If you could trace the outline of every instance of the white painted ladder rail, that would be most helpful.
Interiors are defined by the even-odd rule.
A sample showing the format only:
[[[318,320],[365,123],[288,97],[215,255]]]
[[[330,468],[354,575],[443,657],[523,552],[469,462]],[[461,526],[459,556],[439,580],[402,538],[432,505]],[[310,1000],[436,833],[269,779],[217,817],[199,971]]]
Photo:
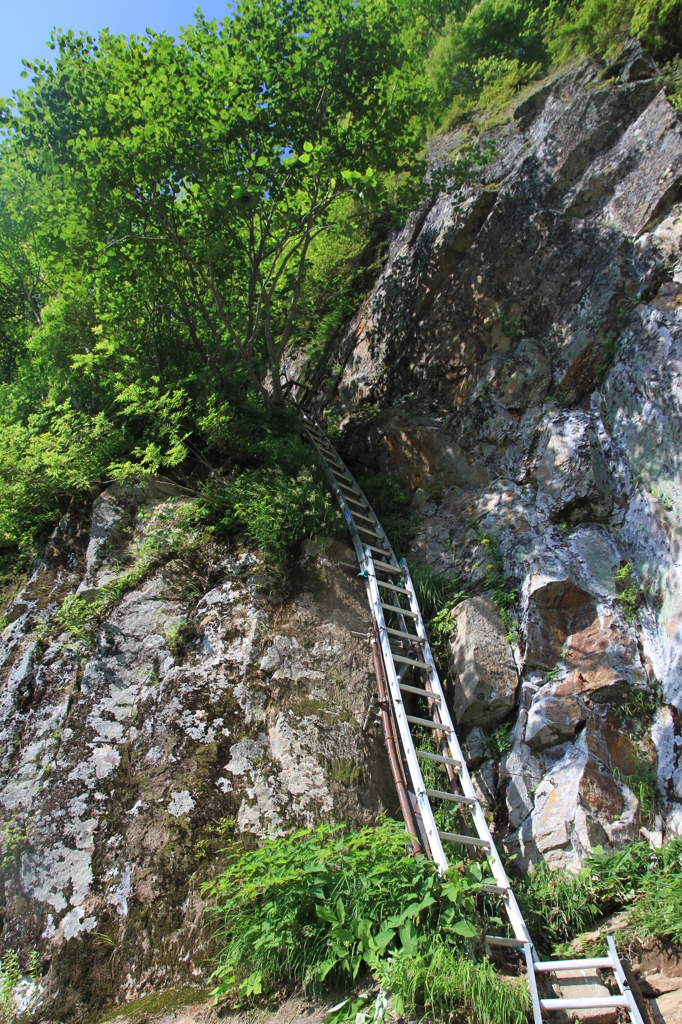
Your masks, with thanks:
[[[609,956],[590,960],[540,962],[488,827],[484,812],[474,789],[447,705],[406,561],[398,561],[387,537],[367,498],[324,433],[310,418],[303,414],[305,429],[312,444],[320,456],[324,470],[348,525],[362,576],[365,580],[370,607],[377,629],[393,711],[411,787],[416,799],[430,853],[442,876],[449,867],[443,841],[482,848],[495,882],[482,886],[486,891],[500,896],[515,938],[487,937],[488,944],[520,948],[525,956],[535,1024],[542,1024],[542,1012],[618,1007],[628,1008],[633,1024],[644,1024],[621,964],[612,937],[608,936]],[[539,998],[536,974],[571,973],[583,969],[611,969],[621,994],[588,998]],[[431,799],[441,799],[469,807],[477,837],[448,833],[438,829],[431,805]],[[418,763],[420,758],[444,763],[456,773],[463,795],[427,789]],[[415,749],[409,724],[416,724],[436,730],[446,737],[448,754],[443,756]],[[402,692],[414,693],[430,701],[432,716],[430,720],[407,715],[402,698]],[[408,666],[415,666],[424,682],[423,688],[402,683],[402,678]],[[400,639],[406,654],[414,653],[413,659],[391,649],[392,636]],[[387,626],[384,611],[397,617],[400,629]],[[410,609],[400,606],[400,597],[407,598]],[[381,590],[395,596],[391,600],[383,600]],[[372,538],[373,543],[362,539],[361,533]],[[413,625],[414,633],[408,630],[406,619]],[[387,578],[377,577],[377,570]]]

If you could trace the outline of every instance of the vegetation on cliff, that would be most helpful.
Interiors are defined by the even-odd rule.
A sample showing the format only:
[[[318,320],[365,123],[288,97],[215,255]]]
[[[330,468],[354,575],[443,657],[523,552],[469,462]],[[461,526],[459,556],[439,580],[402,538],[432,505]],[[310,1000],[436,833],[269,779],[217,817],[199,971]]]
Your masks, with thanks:
[[[502,926],[492,899],[483,893],[481,868],[475,862],[454,864],[442,880],[426,858],[406,856],[403,825],[388,820],[355,833],[327,826],[268,841],[260,850],[241,851],[238,845],[223,851],[228,866],[208,888],[219,947],[214,974],[217,998],[249,1001],[296,983],[312,991],[348,987],[371,978],[376,987],[346,999],[330,1014],[329,1024],[356,1017],[356,1013],[383,1017],[387,990],[393,994],[393,1009],[399,1013],[422,1010],[439,1019],[474,1019],[480,1024],[521,1024],[531,1018],[527,986],[499,978],[483,955],[485,931],[498,935]],[[543,955],[568,954],[564,946],[606,915],[628,909],[627,926],[618,933],[621,946],[654,935],[678,944],[682,939],[682,840],[673,840],[656,852],[647,842],[609,853],[597,848],[579,873],[550,872],[543,866],[514,882],[515,893],[537,948]]]
[[[308,531],[325,526],[328,510],[311,494],[319,487],[309,456],[299,454],[293,471],[281,451],[296,445],[293,421],[274,423],[266,408],[281,411],[293,354],[307,379],[365,290],[389,227],[444,181],[423,176],[427,135],[482,108],[494,109],[557,62],[588,52],[612,60],[630,32],[663,61],[672,94],[679,77],[680,14],[677,0],[487,0],[459,3],[447,0],[287,3],[285,19],[278,4],[246,1],[220,25],[201,18],[174,41],[165,36],[87,38],[59,32],[51,41],[57,60],[25,63],[29,86],[1,106],[0,195],[0,544],[6,567],[31,554],[74,496],[105,480],[166,470],[183,476],[214,473],[222,483],[243,471],[262,472],[236,486],[225,526],[245,530],[280,553]],[[256,511],[271,505],[302,516],[287,536]],[[473,145],[446,171],[455,184],[486,157]]]

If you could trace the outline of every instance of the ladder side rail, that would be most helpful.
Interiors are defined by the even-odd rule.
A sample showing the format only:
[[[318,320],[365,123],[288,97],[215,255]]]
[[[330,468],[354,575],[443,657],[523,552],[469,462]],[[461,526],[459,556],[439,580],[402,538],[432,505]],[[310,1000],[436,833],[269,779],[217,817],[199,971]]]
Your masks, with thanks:
[[[330,441],[326,438],[327,443],[339,462],[344,468],[349,480],[357,489],[359,494],[366,503],[373,516],[381,540],[386,544],[386,556],[394,567],[400,566],[386,534],[368,499]],[[324,465],[325,473],[340,504],[350,526],[348,516],[352,515],[323,453],[317,443],[313,431],[308,429],[308,423],[312,423],[315,429],[322,433],[321,429],[308,417],[304,415],[304,420],[308,436]],[[360,565],[364,569],[364,549],[361,541],[361,554],[356,547],[356,552]],[[357,528],[353,519],[353,526],[357,536]]]
[[[607,935],[607,941],[610,958],[618,986],[622,995],[627,999],[628,1007],[633,1024],[644,1024],[644,1022],[634,994],[630,986],[620,961],[615,944],[615,942],[612,935]]]
[[[351,513],[331,471],[323,455],[315,443],[311,435],[309,434],[311,442],[321,461],[323,470],[326,476],[346,520],[351,536],[360,567],[364,568],[364,549]]]
[[[432,857],[441,875],[447,870],[448,864],[429,801],[424,794],[425,788],[409,727],[390,647],[390,642],[385,623],[371,552],[366,550],[365,556],[368,569],[368,592],[378,630],[383,657],[386,677],[388,682],[393,709],[411,781],[418,798],[418,803]]]
[[[490,844],[488,859],[492,873],[498,885],[505,888],[506,892],[502,899],[515,935],[518,941],[524,944],[529,943],[534,952],[534,947],[490,832],[484,813],[474,789],[447,705],[422,618],[420,613],[415,622],[417,631],[424,642],[421,648],[425,662],[430,670],[430,687],[440,694],[439,707],[439,715],[442,723],[449,728],[446,741],[452,758],[461,762],[458,772],[464,795],[475,799],[475,803],[470,809],[478,836]],[[405,572],[410,595],[409,599],[412,610],[419,613],[419,606],[416,600],[413,583],[405,559],[400,563]]]
[[[532,946],[530,942],[524,942],[523,949],[527,968],[529,991],[530,991],[533,1013],[534,1024],[543,1024],[542,1019],[541,1006],[537,988],[537,982],[535,973]]]

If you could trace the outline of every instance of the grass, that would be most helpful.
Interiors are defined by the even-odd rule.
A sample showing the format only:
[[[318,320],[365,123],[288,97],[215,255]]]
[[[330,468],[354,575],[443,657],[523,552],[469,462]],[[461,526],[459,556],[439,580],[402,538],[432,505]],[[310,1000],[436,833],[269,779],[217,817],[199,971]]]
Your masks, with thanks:
[[[659,850],[653,850],[648,842],[637,843],[618,851],[603,852],[598,846],[587,859],[582,869],[574,874],[559,871],[551,873],[544,864],[515,883],[515,893],[530,932],[539,948],[548,953],[558,950],[577,935],[591,928],[603,916],[628,908],[630,925],[642,935],[651,935],[679,942],[682,935],[682,840],[672,840]]]
[[[384,987],[393,991],[393,1010],[398,1015],[422,1013],[435,1020],[465,1020],[482,1024],[526,1024],[531,1018],[531,1005],[529,992],[524,979],[506,983],[498,977],[490,963],[485,960],[475,962],[458,954],[437,938],[426,951],[415,954],[408,954],[401,950],[392,959],[380,976]]]
[[[360,975],[378,970],[378,963],[402,949],[408,956],[423,954],[437,936],[463,956],[470,940],[482,938],[482,925],[476,901],[482,875],[478,865],[455,864],[443,879],[439,879],[432,863],[422,856],[407,857],[403,824],[386,819],[377,826],[349,833],[341,826],[302,830],[289,837],[267,841],[257,850],[235,851],[226,869],[204,889],[213,906],[212,916],[220,949],[215,965],[216,995],[242,999],[272,991],[282,985],[298,984],[308,991],[319,991],[324,987],[352,984]]]
[[[376,827],[354,831],[327,826],[264,842],[259,849],[245,850],[225,834],[224,869],[204,890],[219,951],[214,962],[215,996],[237,1005],[259,1003],[271,993],[299,985],[311,992],[347,990],[351,994],[331,1010],[326,1024],[383,1018],[388,990],[393,994],[393,1012],[475,1024],[526,1024],[531,1009],[525,982],[501,979],[484,956],[483,938],[488,927],[500,934],[499,910],[480,890],[482,871],[476,862],[454,864],[442,880],[424,857],[407,857],[403,823],[385,820]],[[514,882],[515,894],[536,945],[543,954],[561,953],[564,946],[607,914],[627,908],[631,931],[682,943],[682,840],[674,840],[655,852],[648,843],[638,843],[620,851],[594,850],[579,873],[551,872],[543,864]],[[370,986],[358,996],[358,985],[370,980]]]

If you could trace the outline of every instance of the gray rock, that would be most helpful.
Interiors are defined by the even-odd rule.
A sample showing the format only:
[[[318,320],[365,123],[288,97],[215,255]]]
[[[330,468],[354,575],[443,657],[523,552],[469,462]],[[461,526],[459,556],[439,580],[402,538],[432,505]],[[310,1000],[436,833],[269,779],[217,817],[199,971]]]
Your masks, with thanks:
[[[543,694],[544,687],[538,694],[529,711],[525,732],[525,743],[535,750],[574,738],[578,727],[586,721],[586,713],[583,703],[574,695],[555,696],[551,693]]]
[[[467,765],[470,769],[477,768],[491,753],[487,739],[481,728],[477,726],[469,732],[461,746]]]
[[[569,746],[567,752],[551,769],[537,787],[534,796],[534,808],[517,833],[507,841],[509,848],[519,850],[526,860],[537,860],[541,855],[551,868],[579,869],[584,856],[596,845],[623,845],[638,836],[637,814],[638,804],[634,796],[625,786],[619,785],[595,758],[574,746]]]
[[[552,521],[560,520],[573,525],[586,519],[594,519],[610,513],[614,505],[608,467],[589,415],[577,410],[556,417],[550,425],[544,451],[535,471],[539,484],[537,500],[539,508],[543,509]]]
[[[462,725],[493,724],[501,719],[513,708],[518,682],[515,665],[500,615],[492,599],[484,596],[463,601],[452,613],[456,629],[454,637],[450,642],[451,667],[454,675],[454,707],[457,723]]]
[[[125,531],[130,528],[137,502],[141,496],[141,488],[125,488],[118,485],[112,485],[94,501],[90,537],[86,554],[86,567],[88,573],[92,573],[104,556],[108,548],[112,548],[123,540]]]

